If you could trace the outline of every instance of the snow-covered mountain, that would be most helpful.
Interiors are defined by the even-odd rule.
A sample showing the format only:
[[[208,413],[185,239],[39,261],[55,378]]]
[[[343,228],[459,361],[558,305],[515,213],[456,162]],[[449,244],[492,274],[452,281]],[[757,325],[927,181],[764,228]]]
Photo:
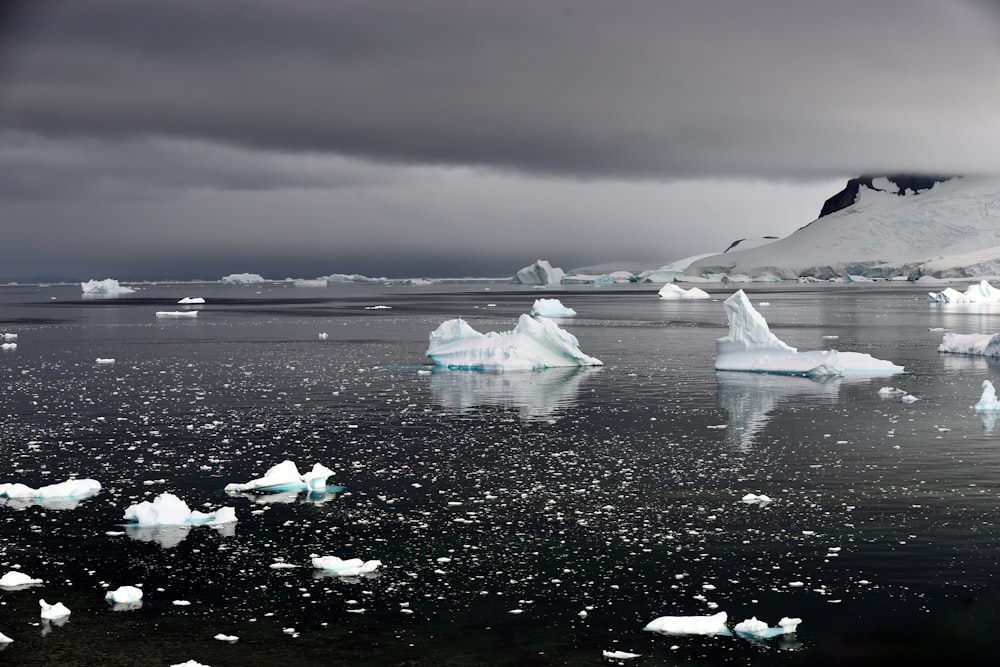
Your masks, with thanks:
[[[696,259],[684,272],[689,275],[723,273],[756,276],[772,274],[788,280],[804,275],[824,279],[850,274],[874,277],[905,277],[913,279],[926,275],[943,278],[1000,275],[1000,177],[945,177],[900,175],[852,178],[847,188],[825,202],[820,217],[783,239],[754,247],[735,246],[722,253]]]

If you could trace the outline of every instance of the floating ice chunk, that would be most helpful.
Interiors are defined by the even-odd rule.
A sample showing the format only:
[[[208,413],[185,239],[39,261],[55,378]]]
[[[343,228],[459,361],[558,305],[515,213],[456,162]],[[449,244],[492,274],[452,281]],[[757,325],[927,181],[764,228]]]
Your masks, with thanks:
[[[751,504],[758,504],[762,505],[770,503],[773,500],[766,495],[759,494],[748,493],[741,498],[741,502]]]
[[[447,320],[431,333],[427,355],[438,365],[453,369],[499,371],[535,370],[552,367],[604,365],[602,361],[581,352],[576,337],[562,329],[551,319],[523,314],[520,318],[518,324],[512,331],[500,333],[492,332],[485,334],[476,331],[461,319]]]
[[[535,300],[531,310],[531,315],[538,315],[546,317],[569,317],[577,314],[574,309],[564,306],[559,299],[553,298],[541,298]]]
[[[173,667],[210,667],[192,659],[187,661],[183,663],[178,663],[170,666]]]
[[[801,623],[801,619],[784,617],[779,622],[778,627],[769,627],[764,621],[759,621],[755,616],[736,625],[734,629],[737,634],[743,636],[758,639],[765,639],[783,635],[795,633],[799,624]]]
[[[658,293],[660,298],[667,299],[706,299],[710,298],[710,294],[699,288],[695,287],[686,290],[672,283],[665,283]]]
[[[106,593],[105,600],[113,604],[134,604],[140,602],[143,596],[142,590],[134,586],[122,586],[115,590]]]
[[[80,283],[83,294],[100,295],[115,295],[136,292],[133,288],[125,286],[119,284],[118,280],[109,278],[104,280],[91,280]]]
[[[2,334],[2,339],[8,341],[18,340],[17,339],[19,334],[6,332]]]
[[[655,619],[646,625],[642,630],[669,634],[720,635],[727,635],[731,634],[726,624],[727,612],[719,612],[710,616],[663,616]]]
[[[196,310],[190,310],[188,311],[156,311],[156,317],[161,318],[196,318],[200,312]]]
[[[322,332],[318,334],[319,341],[320,340],[326,340],[329,338],[329,334],[325,332]]]
[[[17,348],[17,343],[9,342],[0,343],[0,349],[7,350],[13,350]]]
[[[561,268],[553,268],[548,261],[539,259],[531,265],[523,268],[509,281],[513,284],[540,285],[551,285],[560,284],[565,273]]]
[[[217,525],[236,522],[237,518],[233,507],[222,507],[213,513],[206,513],[191,510],[186,503],[173,494],[165,492],[156,497],[152,502],[145,501],[132,505],[125,510],[124,519],[138,526],[164,526],[203,525]]]
[[[1000,334],[967,334],[945,333],[942,342],[938,348],[938,352],[996,357],[1000,356]]]
[[[903,372],[904,368],[863,353],[828,351],[800,352],[786,344],[771,333],[765,319],[755,310],[743,291],[739,290],[724,302],[729,322],[729,335],[716,341],[717,356],[715,366],[716,370],[740,371],[800,375],[812,377],[835,376],[850,374],[882,374]]]
[[[16,589],[23,588],[42,583],[42,579],[33,578],[21,572],[13,571],[9,571],[0,578],[0,588],[9,589]]]
[[[110,365],[114,364],[116,360],[113,358],[96,358],[95,363],[99,365]]]
[[[906,395],[906,391],[898,388],[887,386],[882,386],[877,393],[881,396],[901,396]]]
[[[179,304],[205,304],[206,300],[201,297],[185,297],[176,302]]]
[[[248,491],[266,493],[279,493],[293,491],[317,491],[326,492],[327,486],[327,478],[332,475],[333,471],[319,463],[314,464],[312,470],[304,474],[300,474],[295,463],[289,460],[285,460],[269,469],[263,477],[252,480],[246,483],[234,483],[226,484],[225,492],[244,492]]]
[[[102,487],[99,481],[91,479],[83,479],[79,480],[70,480],[41,487],[36,489],[20,483],[10,483],[0,484],[0,498],[23,501],[33,504],[60,503],[64,501],[77,501],[85,499],[97,494]]]
[[[631,653],[617,650],[613,651],[603,650],[602,654],[604,658],[619,660],[624,660],[633,659],[641,656],[641,654]]]
[[[218,633],[213,638],[217,640],[232,643],[238,641],[238,636],[232,635],[227,635],[222,633]]]
[[[48,604],[44,599],[39,601],[41,609],[40,615],[42,619],[51,620],[55,620],[64,618],[70,615],[70,611],[63,603],[59,602],[53,605]]]
[[[224,284],[242,284],[267,282],[261,275],[253,273],[234,273],[223,277],[220,281]]]
[[[910,403],[915,402],[919,400],[918,398],[910,394],[905,394],[907,395],[902,396],[900,400],[905,403]]]
[[[388,305],[376,304],[378,305],[365,306],[365,310],[385,310],[393,308]]]
[[[1000,290],[993,288],[987,280],[982,280],[978,283],[970,284],[964,293],[959,292],[949,287],[938,293],[928,292],[928,302],[947,303],[1000,303]]]
[[[344,560],[335,556],[318,556],[311,558],[311,563],[314,568],[322,570],[327,573],[342,577],[355,577],[364,574],[372,573],[383,564],[378,560],[373,560],[363,561],[359,558],[355,558]]]
[[[0,633],[0,644],[8,644],[13,642],[13,639],[12,639],[1,632]]]
[[[991,381],[985,379],[982,384],[983,391],[979,400],[973,407],[978,412],[1000,412],[1000,402],[997,398],[995,389]]]

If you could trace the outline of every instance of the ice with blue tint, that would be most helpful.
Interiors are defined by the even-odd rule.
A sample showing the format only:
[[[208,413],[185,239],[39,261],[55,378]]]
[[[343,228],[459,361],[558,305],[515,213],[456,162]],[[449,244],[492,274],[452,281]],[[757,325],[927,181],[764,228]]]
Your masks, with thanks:
[[[461,319],[447,320],[431,333],[427,354],[436,364],[450,369],[496,371],[512,371],[535,370],[553,367],[604,365],[601,361],[580,351],[577,338],[562,329],[551,319],[523,314],[513,331],[480,333]]]
[[[949,287],[937,293],[929,292],[927,302],[946,303],[1000,303],[1000,290],[996,289],[986,280],[982,280],[978,283],[970,284],[963,293]]]
[[[46,505],[53,504],[58,505],[68,502],[74,505],[79,501],[96,495],[101,489],[101,484],[97,480],[89,479],[76,479],[40,487],[36,489],[21,483],[6,483],[0,484],[0,499],[7,499],[16,503]]]
[[[332,470],[317,462],[309,472],[300,474],[295,463],[290,460],[286,460],[273,466],[261,477],[245,483],[233,483],[227,484],[224,490],[228,492],[249,492],[274,493],[308,491],[313,492],[327,492],[327,478],[334,474]]]
[[[548,261],[539,259],[533,264],[519,270],[515,276],[509,281],[513,284],[540,285],[556,285],[560,284],[565,273],[561,268],[554,268]]]
[[[798,375],[811,377],[838,376],[853,374],[890,374],[903,372],[904,368],[887,361],[877,359],[868,354],[852,352],[824,351],[801,352],[783,342],[771,333],[764,317],[754,309],[743,290],[739,290],[724,302],[729,323],[729,335],[716,340],[716,371],[738,371]]]
[[[778,627],[770,627],[764,622],[752,617],[737,624],[734,629],[737,635],[752,639],[766,639],[789,634],[795,633],[799,624],[801,623],[801,619],[795,618],[783,617],[779,622]]]
[[[659,617],[648,623],[642,630],[672,635],[730,635],[731,633],[726,623],[728,616],[726,612],[720,612],[709,616],[665,616]]]
[[[660,298],[667,299],[706,299],[710,298],[710,294],[696,287],[692,287],[686,290],[672,283],[666,283],[658,292]]]
[[[558,298],[541,298],[535,300],[531,310],[531,315],[538,315],[546,317],[571,317],[577,314],[574,309],[564,306]]]
[[[992,382],[988,380],[984,380],[982,384],[983,391],[979,400],[973,407],[978,412],[1000,412],[1000,402],[997,398],[996,392]]]

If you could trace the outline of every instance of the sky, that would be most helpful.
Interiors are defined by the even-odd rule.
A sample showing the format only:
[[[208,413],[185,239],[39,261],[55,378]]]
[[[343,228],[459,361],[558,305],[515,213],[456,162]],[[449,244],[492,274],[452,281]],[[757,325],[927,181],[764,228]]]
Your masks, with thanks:
[[[506,276],[541,257],[566,270],[611,261],[653,267],[694,254],[721,251],[740,238],[787,235],[816,218],[823,202],[854,176],[873,173],[1000,174],[1000,12],[989,0],[505,0],[10,0],[0,5],[0,279],[213,279],[244,270],[276,279],[346,273],[393,277]]]

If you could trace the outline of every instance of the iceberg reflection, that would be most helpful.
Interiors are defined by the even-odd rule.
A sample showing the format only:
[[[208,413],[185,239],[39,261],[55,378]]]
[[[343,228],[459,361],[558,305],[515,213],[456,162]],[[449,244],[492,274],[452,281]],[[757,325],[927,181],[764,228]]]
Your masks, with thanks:
[[[525,372],[496,373],[469,371],[459,372],[442,370],[433,372],[430,377],[430,385],[434,401],[450,412],[461,414],[482,406],[496,406],[516,409],[521,419],[527,421],[552,418],[561,410],[574,404],[584,379],[602,371],[592,367],[564,367]]]
[[[717,372],[717,403],[728,411],[729,417],[726,433],[732,446],[742,449],[751,447],[757,434],[766,426],[770,419],[769,414],[779,401],[791,397],[800,398],[804,396],[819,397],[834,402],[837,398],[843,378],[835,376],[812,378],[797,376],[735,372]]]

